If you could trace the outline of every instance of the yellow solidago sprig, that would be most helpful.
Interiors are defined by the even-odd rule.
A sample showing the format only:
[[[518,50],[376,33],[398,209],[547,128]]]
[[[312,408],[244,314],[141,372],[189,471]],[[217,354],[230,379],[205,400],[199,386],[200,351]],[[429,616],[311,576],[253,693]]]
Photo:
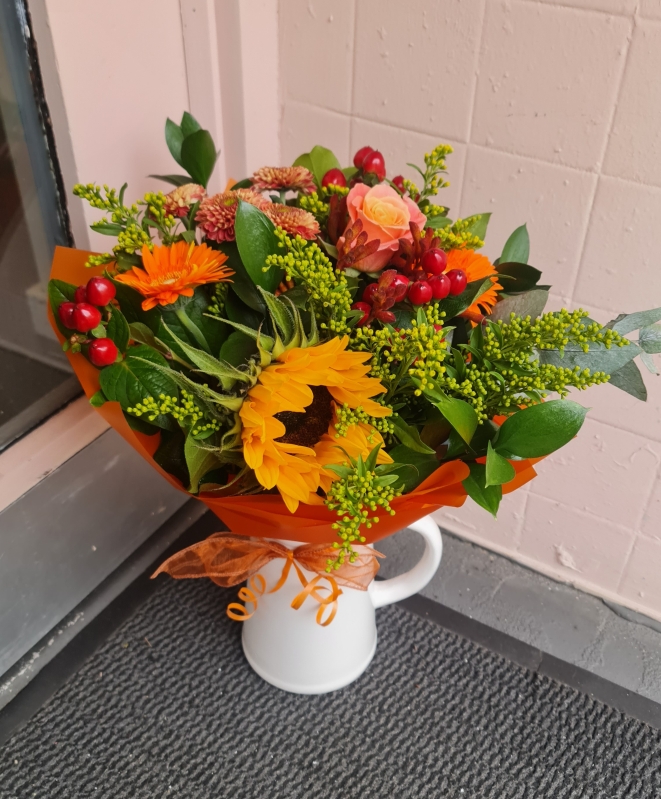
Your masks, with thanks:
[[[580,309],[574,312],[564,311],[547,313],[536,319],[518,317],[512,314],[509,322],[491,322],[473,329],[469,344],[453,349],[442,373],[424,383],[416,376],[421,388],[437,389],[449,396],[463,400],[472,405],[481,423],[497,415],[510,413],[514,410],[539,403],[551,392],[565,398],[569,388],[583,389],[607,382],[609,377],[606,373],[576,366],[570,367],[541,362],[537,356],[540,351],[552,349],[562,353],[568,345],[578,346],[583,352],[588,352],[592,343],[609,349],[613,346],[626,346],[628,341],[615,332],[592,322],[585,323],[585,312]]]
[[[308,295],[311,306],[319,323],[320,330],[331,336],[341,335],[350,332],[350,326],[347,321],[351,310],[352,299],[345,275],[334,268],[330,260],[315,243],[307,241],[300,236],[291,239],[281,228],[276,228],[275,234],[279,241],[278,247],[285,252],[267,256],[265,271],[274,265],[285,272],[285,281],[293,281],[304,288]]]
[[[402,489],[393,487],[400,479],[395,472],[400,466],[395,463],[376,465],[380,445],[376,445],[365,461],[361,455],[342,465],[325,466],[339,477],[330,485],[325,502],[328,509],[336,513],[339,518],[332,526],[341,540],[333,544],[337,551],[337,558],[328,560],[326,572],[338,569],[348,560],[353,563],[357,556],[352,546],[355,542],[364,543],[366,539],[362,533],[361,528],[369,529],[380,520],[376,514],[379,510],[391,516],[396,514],[390,505],[394,498],[402,495]]]
[[[107,185],[101,186],[94,184],[75,184],[73,191],[74,195],[86,200],[92,207],[106,212],[106,216],[91,225],[92,230],[100,233],[117,237],[117,245],[113,248],[113,252],[89,258],[87,265],[92,266],[117,261],[119,270],[122,271],[137,263],[135,254],[144,246],[153,247],[152,231],[156,231],[165,246],[173,243],[177,237],[176,229],[180,220],[165,211],[166,197],[160,192],[147,192],[143,198],[130,206],[124,205],[125,184],[119,192]]]
[[[366,424],[383,435],[394,433],[394,425],[392,420],[393,416],[385,417],[375,417],[365,412],[361,405],[353,410],[346,404],[336,407],[335,437],[339,438],[346,435],[350,426],[357,424]]]
[[[478,215],[456,220],[453,224],[434,231],[441,241],[441,247],[446,251],[457,249],[464,249],[477,250],[484,246],[484,240],[473,232],[473,226],[479,221],[479,216]]]
[[[154,422],[159,415],[169,415],[187,432],[197,439],[204,439],[216,432],[221,430],[221,421],[199,405],[193,394],[180,388],[181,398],[160,394],[158,398],[147,397],[133,407],[127,408],[127,412],[137,417],[145,416],[150,422]]]
[[[363,327],[355,330],[351,348],[361,351],[367,351],[372,354],[370,375],[380,380],[387,390],[383,402],[394,406],[394,399],[402,395],[421,396],[421,388],[434,381],[445,372],[445,361],[449,354],[449,350],[445,332],[440,324],[423,321],[423,317],[419,320],[412,320],[410,327],[397,330],[389,326],[378,329]]]

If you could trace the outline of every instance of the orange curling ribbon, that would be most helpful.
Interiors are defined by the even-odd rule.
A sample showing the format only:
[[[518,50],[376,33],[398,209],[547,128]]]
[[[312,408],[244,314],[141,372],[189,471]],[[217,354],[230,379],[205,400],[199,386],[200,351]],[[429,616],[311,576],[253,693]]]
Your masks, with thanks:
[[[342,594],[341,585],[365,591],[379,569],[378,559],[382,554],[364,545],[353,546],[358,558],[352,563],[345,563],[331,575],[326,573],[327,559],[336,557],[338,551],[330,544],[305,544],[291,550],[275,541],[250,539],[240,536],[217,533],[207,539],[177,553],[162,564],[152,577],[164,572],[177,579],[208,577],[222,587],[229,587],[245,581],[249,584],[239,590],[239,599],[254,606],[251,613],[240,603],[231,603],[226,611],[232,620],[243,621],[251,617],[256,610],[259,598],[265,593],[266,583],[259,570],[270,561],[279,558],[286,560],[281,575],[275,586],[267,593],[275,593],[284,585],[293,566],[303,589],[290,604],[297,611],[309,597],[320,604],[315,619],[322,627],[330,624],[336,615],[338,598]],[[317,574],[311,581],[306,580],[302,568]],[[320,585],[325,580],[329,585]]]

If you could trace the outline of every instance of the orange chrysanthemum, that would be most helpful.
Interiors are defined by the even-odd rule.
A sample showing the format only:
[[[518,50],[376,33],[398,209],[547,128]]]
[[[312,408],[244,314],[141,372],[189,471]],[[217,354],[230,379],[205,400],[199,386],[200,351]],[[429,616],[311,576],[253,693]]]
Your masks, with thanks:
[[[305,192],[313,192],[316,188],[313,175],[307,168],[300,166],[290,167],[262,167],[255,172],[252,178],[254,188],[259,191],[268,190],[284,190],[288,189]]]
[[[244,457],[260,484],[267,489],[277,487],[290,511],[295,512],[300,502],[319,505],[322,501],[316,490],[330,485],[335,475],[322,469],[326,465],[347,460],[338,447],[344,447],[353,457],[361,453],[366,457],[371,449],[383,441],[379,433],[367,424],[351,425],[345,436],[335,437],[335,406],[347,404],[351,408],[362,407],[365,412],[376,417],[388,416],[392,411],[370,399],[385,390],[378,379],[367,377],[370,367],[363,363],[371,357],[367,353],[347,352],[348,336],[343,336],[314,347],[288,349],[260,373],[257,384],[250,389],[240,411]],[[381,450],[378,463],[389,463],[392,459]]]
[[[223,265],[227,260],[227,256],[204,245],[198,245],[182,241],[169,246],[154,246],[151,252],[146,244],[142,250],[142,256],[144,268],[134,267],[128,272],[116,275],[115,279],[137,290],[145,299],[142,304],[143,310],[148,310],[158,305],[168,305],[173,303],[181,296],[192,297],[195,286],[227,280],[234,272]]]
[[[493,285],[485,292],[462,314],[470,319],[477,316],[488,315],[498,300],[498,291],[504,288],[498,282],[496,270],[487,257],[472,250],[465,250],[453,249],[448,254],[447,270],[458,269],[465,271],[469,283],[490,277]]]
[[[235,241],[235,222],[239,201],[242,200],[264,211],[271,205],[270,201],[252,189],[238,189],[224,192],[205,199],[201,204],[196,216],[196,221],[207,239],[214,241]]]
[[[277,203],[271,203],[265,211],[266,215],[271,219],[274,224],[293,236],[298,235],[305,239],[310,240],[314,239],[320,232],[320,228],[318,222],[312,214],[302,209]]]

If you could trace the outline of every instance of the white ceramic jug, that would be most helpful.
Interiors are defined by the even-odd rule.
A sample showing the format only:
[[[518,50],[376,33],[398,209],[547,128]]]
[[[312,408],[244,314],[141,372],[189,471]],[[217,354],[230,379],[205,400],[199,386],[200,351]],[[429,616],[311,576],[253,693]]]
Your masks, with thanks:
[[[259,597],[256,610],[249,603],[247,609],[255,612],[243,624],[242,642],[245,655],[250,665],[264,680],[281,689],[299,694],[320,694],[340,689],[358,678],[371,662],[377,643],[375,609],[401,600],[419,591],[430,581],[441,561],[442,545],[440,530],[431,517],[427,516],[408,526],[425,538],[425,550],[421,559],[408,573],[382,581],[373,581],[365,591],[344,587],[337,601],[336,615],[330,624],[323,626],[317,623],[318,602],[308,600],[297,611],[291,607],[292,600],[301,593],[301,582],[292,568],[284,584],[276,593],[265,593]],[[260,570],[269,591],[278,581],[283,569],[283,559],[274,559]],[[278,541],[293,550],[301,544],[291,541]],[[306,580],[311,580],[317,575],[303,569]]]

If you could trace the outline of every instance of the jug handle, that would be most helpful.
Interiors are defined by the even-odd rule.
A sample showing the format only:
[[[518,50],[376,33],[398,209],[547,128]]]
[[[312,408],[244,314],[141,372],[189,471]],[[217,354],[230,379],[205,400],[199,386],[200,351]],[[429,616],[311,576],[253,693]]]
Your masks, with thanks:
[[[411,524],[407,527],[422,535],[425,541],[425,549],[420,560],[412,569],[405,573],[392,578],[380,581],[372,581],[368,590],[374,607],[379,608],[402,600],[418,592],[428,584],[440,565],[443,547],[441,534],[438,526],[431,516],[426,516]]]

